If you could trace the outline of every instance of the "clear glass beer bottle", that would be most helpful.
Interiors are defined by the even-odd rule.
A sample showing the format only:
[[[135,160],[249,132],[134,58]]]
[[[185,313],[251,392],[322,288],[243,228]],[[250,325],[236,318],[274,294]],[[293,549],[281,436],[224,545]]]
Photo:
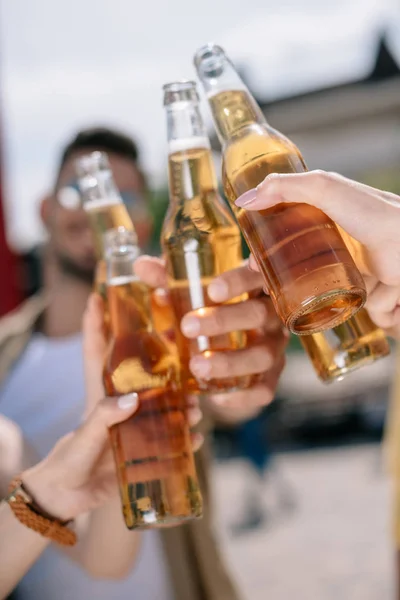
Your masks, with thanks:
[[[184,395],[181,383],[179,359],[175,353],[171,352],[164,339],[154,330],[151,313],[151,290],[134,275],[134,262],[137,256],[134,232],[120,228],[108,232],[105,237],[107,273],[107,291],[110,314],[110,342],[104,366],[103,378],[107,396],[117,396],[132,393],[138,396],[139,408],[136,413],[125,421],[110,428],[110,433],[125,521],[128,528],[148,528],[166,525],[175,525],[202,516],[202,500],[197,477],[192,449]]]
[[[306,165],[297,147],[280,133],[268,125],[261,110],[222,49],[214,44],[202,48],[195,54],[194,61],[199,78],[206,93],[223,153],[223,181],[225,192],[234,210],[247,243],[256,259],[276,309],[288,329],[298,335],[314,333],[335,327],[350,318],[364,304],[366,297],[365,284],[335,224],[319,210],[303,204],[280,204],[270,209],[259,211],[247,211],[234,205],[235,199],[247,192],[252,195],[256,187],[270,173],[306,172]]]
[[[215,352],[239,349],[246,345],[246,333],[239,331],[213,337],[202,336],[191,340],[183,336],[180,329],[181,320],[187,312],[215,305],[207,295],[207,287],[214,277],[228,270],[239,267],[243,262],[240,231],[231,212],[219,194],[210,146],[200,111],[198,96],[195,83],[187,81],[169,83],[164,86],[164,104],[167,115],[169,184],[170,202],[161,233],[161,242],[167,265],[169,293],[176,323],[176,339],[183,369],[185,387],[190,391],[224,392],[245,387],[249,384],[249,377],[238,377],[227,379],[195,380],[189,369],[190,358],[197,354],[210,355]]]

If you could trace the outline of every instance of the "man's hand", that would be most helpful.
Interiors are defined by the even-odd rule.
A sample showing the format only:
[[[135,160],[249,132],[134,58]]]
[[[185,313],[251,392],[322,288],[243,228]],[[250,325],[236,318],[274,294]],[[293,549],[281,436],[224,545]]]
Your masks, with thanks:
[[[253,375],[253,385],[249,388],[230,393],[221,393],[208,396],[207,402],[216,418],[233,422],[250,418],[256,414],[261,407],[270,403],[274,397],[277,384],[284,365],[284,352],[289,336],[285,331],[268,298],[262,291],[263,282],[260,274],[252,271],[245,265],[215,278],[208,287],[208,294],[212,301],[221,304],[244,294],[250,294],[248,300],[232,304],[220,305],[189,313],[182,319],[181,326],[182,333],[189,338],[195,338],[199,336],[216,336],[239,330],[248,331],[250,343],[245,349],[214,353],[210,356],[198,355],[191,358],[190,367],[195,376],[205,379],[221,379]],[[161,259],[143,256],[136,261],[135,268],[137,275],[151,287],[166,289],[166,275],[164,263]],[[164,306],[166,301],[166,294],[160,294]]]

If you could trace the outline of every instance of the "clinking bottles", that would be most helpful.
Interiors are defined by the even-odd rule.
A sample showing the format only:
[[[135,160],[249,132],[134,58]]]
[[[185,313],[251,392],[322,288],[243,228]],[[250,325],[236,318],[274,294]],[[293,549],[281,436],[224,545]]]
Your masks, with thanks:
[[[356,315],[334,329],[307,336],[301,336],[300,340],[312,363],[317,374],[321,380],[327,383],[342,379],[345,375],[388,355],[390,351],[390,345],[383,331],[375,325],[369,316],[367,311],[363,308]]]
[[[106,329],[108,329],[109,317],[106,288],[106,266],[104,258],[104,236],[106,232],[114,228],[123,227],[131,232],[136,245],[137,240],[135,231],[132,221],[115,184],[106,153],[101,152],[95,152],[81,157],[76,161],[76,171],[84,208],[89,218],[95,241],[95,248],[98,261],[95,277],[95,291],[101,295],[105,304],[104,318]]]
[[[223,181],[225,192],[234,209],[244,236],[257,261],[276,309],[288,329],[297,334],[308,334],[332,328],[350,318],[365,302],[366,292],[363,280],[334,223],[319,210],[302,204],[281,205],[262,211],[247,211],[235,207],[234,202],[237,197],[254,188],[271,172],[302,172],[307,168],[297,147],[278,132],[268,126],[260,109],[221,48],[215,45],[202,47],[196,54],[194,60],[198,75],[206,92],[219,138],[223,147]]]
[[[104,367],[104,384],[108,396],[118,396],[129,393],[138,394],[139,410],[126,421],[110,428],[110,435],[116,466],[125,522],[129,529],[179,524],[189,519],[200,517],[202,513],[202,501],[197,479],[180,378],[179,361],[175,353],[171,353],[164,340],[153,328],[151,313],[151,290],[134,275],[133,264],[137,255],[134,232],[120,228],[106,233],[107,291],[110,313],[110,343]]]
[[[84,208],[88,215],[94,236],[96,253],[98,261],[96,270],[94,287],[96,292],[102,296],[105,306],[104,319],[106,334],[108,331],[109,317],[108,303],[106,289],[106,266],[104,258],[104,236],[106,232],[114,228],[123,227],[131,232],[136,240],[136,235],[134,225],[113,178],[107,155],[103,152],[93,152],[76,160],[76,170]],[[152,294],[153,319],[157,330],[161,332],[170,330],[172,325],[170,312],[168,307],[164,307],[157,302],[154,294]],[[138,245],[137,252],[141,252]]]
[[[250,382],[248,377],[225,380],[195,381],[189,370],[189,359],[196,354],[209,354],[223,350],[232,350],[245,347],[247,334],[239,331],[210,338],[202,336],[190,341],[180,333],[180,321],[187,312],[214,305],[207,294],[207,286],[214,277],[226,271],[240,266],[242,259],[240,231],[232,215],[219,194],[209,143],[200,113],[198,96],[195,83],[188,81],[169,83],[164,86],[164,101],[167,117],[169,156],[169,181],[170,203],[161,234],[161,243],[167,262],[169,292],[175,316],[177,343],[183,369],[185,387],[190,391],[223,392],[244,387]]]

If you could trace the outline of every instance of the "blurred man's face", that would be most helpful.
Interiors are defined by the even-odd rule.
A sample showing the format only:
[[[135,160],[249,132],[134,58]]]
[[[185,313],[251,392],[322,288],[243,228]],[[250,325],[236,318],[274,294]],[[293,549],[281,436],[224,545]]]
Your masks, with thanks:
[[[76,152],[65,164],[61,171],[54,197],[46,201],[47,205],[43,207],[43,217],[50,236],[49,246],[60,269],[65,273],[89,282],[93,281],[96,260],[93,235],[90,229],[87,215],[82,208],[66,208],[60,201],[66,188],[76,188],[77,180],[75,170],[75,160],[80,156],[91,151]],[[109,152],[108,157],[115,181],[134,223],[138,235],[140,247],[144,247],[147,243],[151,232],[151,218],[147,208],[145,197],[144,182],[133,161]]]

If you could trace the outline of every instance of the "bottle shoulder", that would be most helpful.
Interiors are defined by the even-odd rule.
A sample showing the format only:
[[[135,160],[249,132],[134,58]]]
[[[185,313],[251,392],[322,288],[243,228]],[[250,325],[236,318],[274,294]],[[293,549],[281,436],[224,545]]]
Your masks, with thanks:
[[[223,146],[223,155],[225,156],[239,147],[256,145],[258,147],[268,149],[284,150],[295,153],[301,156],[300,151],[294,143],[283,134],[266,123],[261,124],[253,123],[243,127],[233,134],[230,139],[225,142]]]
[[[157,332],[141,332],[135,335],[127,335],[111,339],[104,367],[104,377],[107,387],[112,389],[119,394],[155,387],[161,387],[175,380],[179,381],[179,367],[177,357],[170,352],[165,342]]]
[[[178,240],[185,242],[189,239],[194,239],[205,243],[210,236],[214,234],[222,235],[226,234],[236,235],[240,236],[240,232],[233,215],[225,201],[216,191],[196,197],[195,197],[170,207],[166,215],[162,229],[161,237],[163,244],[167,244],[172,241],[176,242]]]

